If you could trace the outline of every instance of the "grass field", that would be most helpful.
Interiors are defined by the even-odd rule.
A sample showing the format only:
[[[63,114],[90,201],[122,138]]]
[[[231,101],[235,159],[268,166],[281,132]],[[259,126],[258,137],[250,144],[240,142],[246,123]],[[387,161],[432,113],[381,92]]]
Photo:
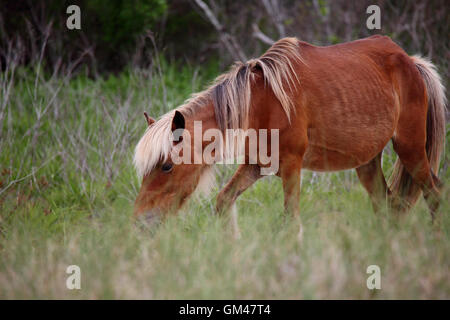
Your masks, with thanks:
[[[179,105],[191,93],[199,90],[218,73],[218,67],[211,65],[199,69],[166,64],[163,60],[149,71],[135,70],[95,81],[81,75],[74,77],[51,77],[39,69],[11,69],[0,75],[0,298],[37,299],[77,299],[120,298],[181,299],[242,299],[387,298],[450,298],[450,222],[448,150],[442,162],[440,176],[448,188],[444,190],[440,224],[433,227],[423,199],[408,215],[398,219],[386,213],[375,216],[366,194],[353,171],[318,175],[304,171],[301,202],[304,242],[299,246],[296,229],[290,219],[283,216],[283,195],[280,181],[272,176],[261,180],[239,198],[237,204],[242,238],[234,240],[221,218],[214,215],[215,194],[231,175],[233,168],[219,168],[216,188],[210,197],[192,200],[179,215],[156,228],[132,220],[132,206],[140,185],[132,164],[133,148],[147,126],[141,113],[146,109],[153,117]],[[66,289],[66,267],[77,264],[81,269],[81,290]],[[368,265],[378,265],[381,270],[381,290],[369,290],[366,285]],[[388,176],[395,156],[387,151],[384,158],[384,170]],[[450,134],[447,129],[447,147]]]

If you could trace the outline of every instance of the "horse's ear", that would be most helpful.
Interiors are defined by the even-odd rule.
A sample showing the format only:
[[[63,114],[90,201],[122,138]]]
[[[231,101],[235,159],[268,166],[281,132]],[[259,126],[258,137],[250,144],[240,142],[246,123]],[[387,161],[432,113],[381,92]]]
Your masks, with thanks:
[[[172,123],[172,131],[174,131],[178,129],[185,129],[185,119],[182,113],[178,111],[175,111],[175,114]]]
[[[144,111],[144,115],[148,124],[148,126],[152,125],[156,120],[152,118],[145,112]]]
[[[251,66],[251,71],[254,72],[263,72],[262,68],[259,64],[255,64]]]

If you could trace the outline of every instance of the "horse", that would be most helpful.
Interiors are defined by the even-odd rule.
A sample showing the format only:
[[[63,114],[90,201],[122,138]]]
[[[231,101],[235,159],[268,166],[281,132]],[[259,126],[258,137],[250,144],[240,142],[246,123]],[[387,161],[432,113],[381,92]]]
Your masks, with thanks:
[[[144,113],[149,126],[135,148],[134,164],[143,182],[135,202],[135,216],[145,215],[148,219],[163,218],[178,211],[195,191],[209,185],[215,163],[189,161],[185,163],[173,162],[173,151],[183,145],[183,152],[191,150],[188,160],[206,150],[208,141],[195,144],[188,136],[203,134],[209,130],[220,130],[224,141],[230,139],[224,131],[231,129],[265,129],[278,132],[279,171],[272,173],[281,178],[284,195],[284,208],[287,214],[298,218],[300,214],[301,169],[324,172],[355,169],[361,183],[368,193],[375,212],[379,211],[384,204],[399,211],[405,211],[412,207],[422,193],[433,218],[438,210],[442,184],[437,176],[445,135],[445,99],[444,88],[434,65],[421,56],[410,56],[387,36],[378,35],[345,43],[328,46],[317,46],[292,38],[284,38],[276,42],[260,58],[235,63],[228,72],[221,75],[205,90],[193,96],[182,105],[156,120]],[[262,161],[258,155],[251,156],[247,145],[240,154],[244,159],[231,179],[217,195],[216,209],[218,213],[229,217],[237,197],[263,176],[261,169],[270,165]],[[391,139],[398,156],[388,185],[382,171],[381,162],[383,149]],[[214,153],[223,155],[223,144]],[[200,132],[194,126],[200,122],[202,126]]]

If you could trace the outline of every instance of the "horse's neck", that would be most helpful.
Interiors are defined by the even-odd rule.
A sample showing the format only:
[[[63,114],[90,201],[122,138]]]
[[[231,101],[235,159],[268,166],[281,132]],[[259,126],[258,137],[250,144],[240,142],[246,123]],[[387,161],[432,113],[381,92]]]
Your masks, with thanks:
[[[216,145],[215,153],[220,149],[220,154],[217,159],[215,156],[210,156],[211,162],[221,161],[223,152],[222,149],[226,142],[226,135],[223,135],[217,123],[213,105],[212,103],[208,105],[200,107],[190,113],[190,114],[186,119],[186,127],[189,131],[191,139],[191,146],[196,154],[200,154],[204,155],[205,148],[212,143],[216,143],[222,140],[222,144]],[[211,147],[209,147],[207,152],[212,152]],[[211,154],[207,153],[205,157]],[[206,136],[206,131],[209,131]]]
[[[212,104],[208,104],[208,105],[200,107],[199,107],[188,116],[188,122],[191,122],[193,127],[195,122],[200,122],[201,124],[202,129],[202,133],[207,130],[210,129],[218,129],[218,125],[216,121],[214,110],[214,108]],[[193,134],[193,132],[190,133]]]

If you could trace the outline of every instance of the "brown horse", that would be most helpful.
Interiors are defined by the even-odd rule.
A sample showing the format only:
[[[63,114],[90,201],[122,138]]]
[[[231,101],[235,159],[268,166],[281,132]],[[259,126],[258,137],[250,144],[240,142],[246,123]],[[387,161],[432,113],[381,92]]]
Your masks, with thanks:
[[[139,174],[143,176],[142,186],[135,203],[135,215],[146,213],[154,217],[177,211],[194,191],[210,179],[212,164],[204,161],[174,164],[172,151],[182,145],[189,161],[206,150],[208,141],[195,144],[191,138],[203,134],[210,129],[219,129],[227,141],[226,129],[277,129],[279,133],[279,170],[274,173],[282,179],[285,210],[295,216],[299,215],[300,180],[302,168],[318,171],[334,171],[355,168],[360,181],[368,192],[376,211],[384,203],[389,203],[396,208],[407,208],[416,202],[422,190],[433,217],[439,205],[441,183],[436,176],[444,144],[445,128],[445,94],[439,76],[430,62],[417,56],[410,57],[387,36],[373,36],[368,38],[326,47],[319,47],[291,38],[281,39],[259,58],[235,64],[229,72],[218,77],[208,89],[194,96],[183,105],[156,121],[146,115],[149,126],[136,148],[135,164]],[[271,165],[250,154],[247,145],[242,154],[245,160],[217,197],[217,212],[227,213],[237,197],[262,176],[260,169]],[[391,139],[398,157],[389,188],[381,170],[382,150]],[[196,121],[202,122],[201,130],[195,132]],[[213,153],[223,152],[218,147]]]

